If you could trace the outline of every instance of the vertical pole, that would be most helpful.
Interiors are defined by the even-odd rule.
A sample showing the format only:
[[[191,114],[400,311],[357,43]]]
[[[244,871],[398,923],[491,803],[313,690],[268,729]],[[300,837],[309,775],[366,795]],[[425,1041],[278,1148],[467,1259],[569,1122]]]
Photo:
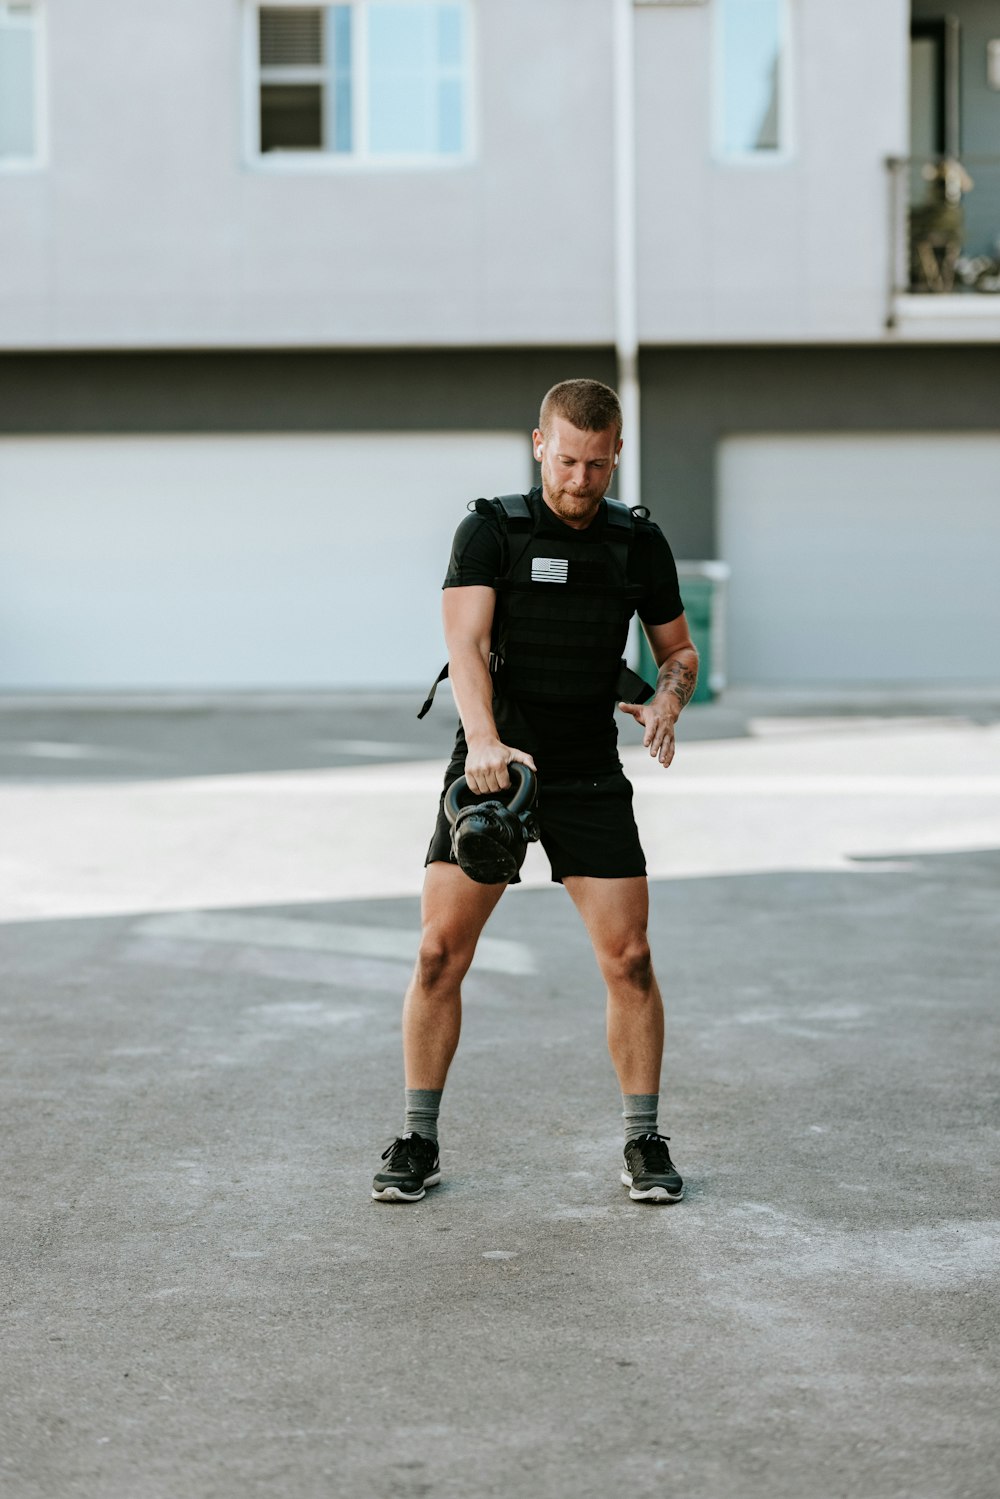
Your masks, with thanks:
[[[944,76],[944,118],[942,123],[944,155],[950,159],[958,159],[962,149],[960,108],[961,86],[960,68],[961,64],[961,41],[960,24],[956,16],[947,16],[944,21],[944,41],[942,65]]]
[[[620,499],[631,506],[641,504],[640,401],[638,350],[636,239],[635,42],[633,0],[614,0],[614,154],[615,296],[614,301],[617,384],[623,410],[623,432],[625,440],[618,487]]]
[[[885,326],[890,330],[896,327],[896,298],[899,293],[908,289],[906,257],[908,253],[907,222],[907,212],[903,196],[904,188],[908,179],[904,175],[911,166],[910,159],[887,158],[889,212],[888,217],[888,291]]]

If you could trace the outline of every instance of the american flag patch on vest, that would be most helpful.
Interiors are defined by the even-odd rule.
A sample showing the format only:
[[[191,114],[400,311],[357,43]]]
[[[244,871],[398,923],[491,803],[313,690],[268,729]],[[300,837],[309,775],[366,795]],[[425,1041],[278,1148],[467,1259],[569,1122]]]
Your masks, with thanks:
[[[531,568],[531,581],[558,583],[566,583],[568,578],[568,561],[564,559],[545,558],[537,557],[532,559]]]

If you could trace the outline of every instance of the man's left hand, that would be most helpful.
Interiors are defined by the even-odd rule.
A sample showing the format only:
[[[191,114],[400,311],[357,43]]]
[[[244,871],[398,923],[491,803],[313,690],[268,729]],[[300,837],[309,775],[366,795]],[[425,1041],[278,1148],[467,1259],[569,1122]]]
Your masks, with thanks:
[[[675,749],[675,738],[674,731],[678,710],[671,704],[655,698],[645,704],[618,703],[619,710],[630,715],[645,728],[643,745],[649,749],[650,756],[658,759],[665,768],[671,764]]]

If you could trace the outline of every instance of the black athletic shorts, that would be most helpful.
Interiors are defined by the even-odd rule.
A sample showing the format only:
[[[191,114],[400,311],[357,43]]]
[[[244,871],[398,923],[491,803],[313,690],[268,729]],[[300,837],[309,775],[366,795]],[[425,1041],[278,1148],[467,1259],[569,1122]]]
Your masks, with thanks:
[[[645,876],[646,864],[632,810],[632,787],[621,769],[613,773],[589,777],[539,779],[535,811],[540,833],[540,841],[550,863],[553,882],[561,883],[565,877],[577,875],[611,879]],[[451,853],[450,828],[443,806],[445,792],[463,770],[452,763],[447,770],[436,824],[425,862],[457,862]],[[510,883],[519,883],[518,875]]]

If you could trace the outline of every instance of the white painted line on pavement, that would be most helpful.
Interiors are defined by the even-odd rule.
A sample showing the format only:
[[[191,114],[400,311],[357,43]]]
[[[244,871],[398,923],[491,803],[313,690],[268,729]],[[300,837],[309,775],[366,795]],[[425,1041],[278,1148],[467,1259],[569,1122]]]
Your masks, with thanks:
[[[144,755],[138,756],[131,752],[82,743],[58,741],[0,741],[0,754],[18,757],[66,761],[89,760],[145,759],[150,757]]]
[[[316,741],[312,744],[313,748],[351,755],[369,756],[373,758],[401,759],[409,755],[419,756],[423,750],[420,745],[400,744],[395,742],[358,739],[332,739]]]
[[[145,937],[198,942],[232,943],[249,946],[282,947],[412,962],[416,956],[421,935],[415,930],[310,921],[295,918],[219,912],[191,911],[154,915],[137,922],[133,930]],[[504,939],[482,937],[477,948],[475,966],[495,972],[523,976],[537,972],[532,952],[525,945]]]
[[[294,948],[241,944],[232,941],[204,942],[139,934],[123,946],[119,954],[121,961],[156,967],[171,967],[183,970],[220,973],[226,975],[240,974],[301,984],[320,985],[350,990],[354,993],[390,993],[401,996],[409,979],[411,965],[391,960],[352,956]]]

